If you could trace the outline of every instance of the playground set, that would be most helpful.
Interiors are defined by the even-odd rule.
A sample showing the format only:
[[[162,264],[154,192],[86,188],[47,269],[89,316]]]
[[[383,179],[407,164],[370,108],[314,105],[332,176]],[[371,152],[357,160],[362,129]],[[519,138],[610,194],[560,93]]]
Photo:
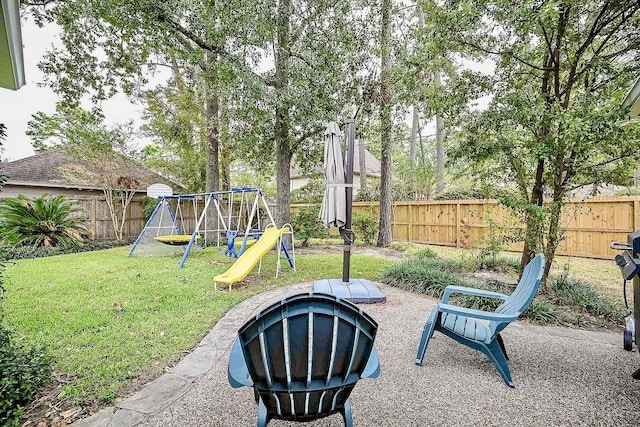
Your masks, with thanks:
[[[148,191],[148,195],[158,197],[158,203],[143,229],[127,255],[157,256],[182,255],[178,268],[183,268],[190,253],[194,249],[216,246],[229,257],[238,258],[228,271],[214,278],[215,283],[231,284],[241,280],[254,268],[271,249],[277,246],[278,255],[276,277],[279,273],[281,265],[282,254],[295,271],[295,251],[293,243],[293,227],[287,223],[280,229],[275,226],[275,222],[261,189],[249,187],[242,187],[226,191],[196,194],[174,195],[168,190],[155,195]],[[285,243],[290,242],[290,249]]]

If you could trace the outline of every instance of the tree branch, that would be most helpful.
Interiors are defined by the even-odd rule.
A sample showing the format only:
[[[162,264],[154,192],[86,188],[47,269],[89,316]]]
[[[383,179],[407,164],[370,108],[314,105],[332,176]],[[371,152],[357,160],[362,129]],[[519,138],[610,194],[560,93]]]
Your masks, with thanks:
[[[57,2],[59,0],[42,0],[38,1],[32,0],[23,0],[20,4],[27,6],[35,6],[33,7],[41,6],[45,6],[45,7],[50,4]]]
[[[165,23],[169,25],[169,27],[188,39],[204,50],[214,53],[227,58],[231,58],[231,55],[227,51],[222,48],[218,46],[213,46],[198,36],[198,35],[176,22],[171,18],[164,15],[159,15],[158,20],[161,23]]]
[[[472,42],[466,41],[460,41],[461,44],[468,46],[485,53],[493,55],[507,55],[519,62],[530,67],[540,71],[546,71],[553,70],[553,68],[540,67],[528,61],[521,58],[510,51],[493,51],[478,45]]]
[[[291,144],[291,151],[293,152],[297,151],[299,147],[305,140],[322,132],[323,128],[321,126],[317,126],[313,128],[304,133]]]

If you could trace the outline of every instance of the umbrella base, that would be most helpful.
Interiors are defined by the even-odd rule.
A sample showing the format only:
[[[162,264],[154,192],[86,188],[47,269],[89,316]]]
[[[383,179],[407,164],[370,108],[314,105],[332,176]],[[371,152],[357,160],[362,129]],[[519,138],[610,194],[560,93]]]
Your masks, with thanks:
[[[313,291],[323,293],[330,294],[340,298],[348,300],[354,303],[375,303],[386,302],[386,297],[375,284],[368,280],[364,279],[355,279],[351,278],[348,283],[343,283],[342,279],[324,279],[315,281]]]

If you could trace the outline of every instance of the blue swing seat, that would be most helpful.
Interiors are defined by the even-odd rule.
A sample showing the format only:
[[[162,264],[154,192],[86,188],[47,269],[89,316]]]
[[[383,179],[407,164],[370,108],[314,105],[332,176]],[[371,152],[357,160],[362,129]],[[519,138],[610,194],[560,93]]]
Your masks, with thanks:
[[[434,308],[425,325],[418,349],[416,360],[416,365],[422,365],[429,341],[435,330],[437,330],[462,344],[483,352],[494,365],[508,386],[515,387],[507,362],[508,358],[500,332],[519,317],[531,303],[539,287],[544,269],[545,259],[543,254],[538,254],[525,268],[518,285],[511,295],[471,288],[455,286],[446,286],[441,303]],[[448,304],[449,298],[453,293],[500,299],[504,301],[494,312],[470,309]]]
[[[370,316],[351,303],[331,295],[316,293],[294,295],[272,305],[250,320],[239,330],[238,337],[233,346],[228,369],[229,383],[235,388],[246,386],[253,387],[258,405],[258,427],[264,427],[272,419],[306,422],[339,413],[348,427],[353,425],[349,396],[357,381],[367,377],[376,378],[380,372],[378,356],[374,346],[377,324]]]

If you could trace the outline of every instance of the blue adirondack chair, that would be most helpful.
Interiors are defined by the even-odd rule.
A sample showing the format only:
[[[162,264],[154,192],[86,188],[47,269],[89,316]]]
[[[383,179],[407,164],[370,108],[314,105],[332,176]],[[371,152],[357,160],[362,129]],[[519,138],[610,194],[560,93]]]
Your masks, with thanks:
[[[350,398],[350,393],[359,379],[368,377],[375,378],[379,375],[379,358],[374,346],[377,324],[370,316],[350,302],[327,294],[310,293],[292,296],[268,307],[241,328],[232,349],[228,369],[229,383],[235,388],[246,386],[253,387],[258,405],[258,427],[265,426],[272,418],[296,421],[309,421],[337,413],[342,414],[346,426],[353,426]]]
[[[509,295],[477,289],[455,286],[447,286],[441,302],[433,310],[425,325],[419,346],[416,361],[416,365],[422,365],[428,343],[435,330],[439,331],[462,344],[483,352],[492,362],[508,386],[515,387],[507,362],[508,358],[500,332],[520,315],[529,305],[533,299],[539,287],[545,264],[544,254],[538,254],[525,268],[519,283],[513,293]],[[489,312],[465,308],[448,304],[449,298],[455,293],[500,299],[504,301],[494,312]]]

